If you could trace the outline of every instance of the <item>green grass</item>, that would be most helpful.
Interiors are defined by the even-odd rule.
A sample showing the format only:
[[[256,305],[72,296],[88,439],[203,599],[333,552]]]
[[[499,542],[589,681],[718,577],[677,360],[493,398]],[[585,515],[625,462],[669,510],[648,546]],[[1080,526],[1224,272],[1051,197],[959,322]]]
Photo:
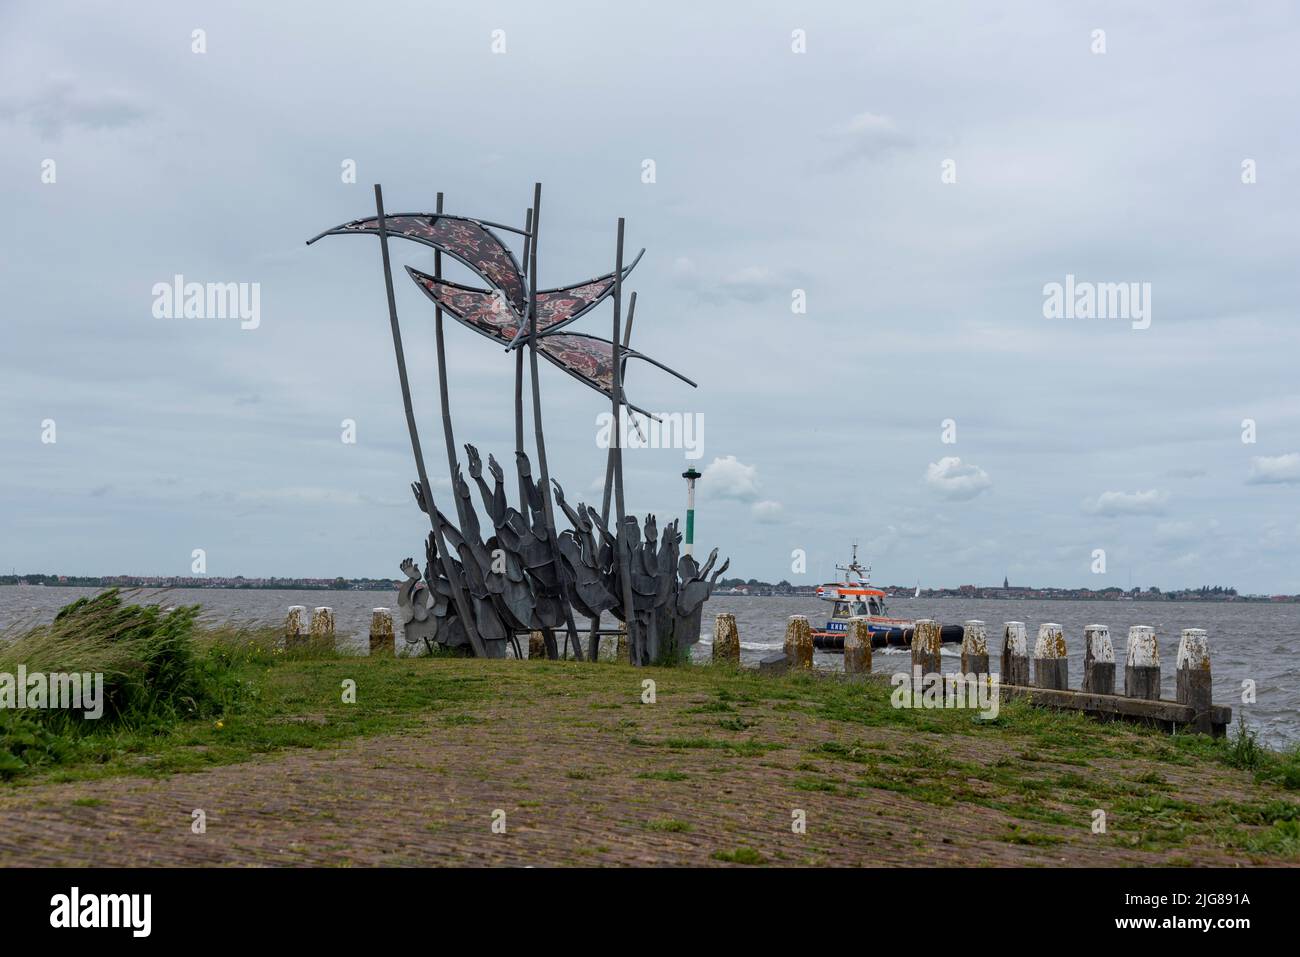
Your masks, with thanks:
[[[751,865],[761,865],[766,863],[766,859],[758,852],[752,848],[743,846],[733,850],[722,850],[716,851],[711,855],[712,859],[724,862]]]
[[[663,818],[646,822],[642,825],[645,829],[653,831],[679,833],[688,832],[692,830],[692,825],[688,822],[681,820],[669,818]]]
[[[296,749],[333,747],[352,739],[441,729],[469,740],[512,718],[510,710],[575,697],[590,720],[568,729],[635,749],[632,765],[603,757],[599,772],[591,771],[592,748],[575,748],[571,763],[553,770],[573,781],[633,778],[645,781],[709,783],[730,771],[770,776],[774,801],[801,792],[826,795],[829,802],[868,796],[888,804],[901,796],[952,814],[976,814],[995,823],[1004,842],[1037,846],[1087,840],[1124,848],[1160,850],[1208,845],[1270,861],[1300,855],[1300,752],[1269,751],[1243,726],[1227,739],[1166,732],[1007,702],[994,722],[979,720],[970,711],[893,709],[888,685],[795,675],[777,678],[722,668],[635,669],[615,663],[485,661],[441,656],[412,659],[349,657],[318,649],[284,653],[271,629],[200,626],[188,611],[180,618],[126,616],[127,632],[110,642],[92,640],[97,630],[60,625],[20,636],[0,646],[0,671],[18,661],[52,670],[104,666],[121,690],[111,717],[97,723],[0,711],[0,774],[11,786],[127,775],[155,776],[196,771]],[[1235,794],[1185,797],[1177,784],[1207,777],[1233,782]],[[640,704],[640,682],[650,676],[658,683],[658,704]],[[716,860],[757,864],[743,848],[716,852]],[[1106,811],[1107,832],[1092,834],[1093,810]],[[153,681],[166,692],[150,703],[139,696]],[[642,826],[671,832],[680,821],[664,818]],[[344,682],[355,682],[356,703],[343,702]],[[105,622],[121,612],[100,607]],[[649,720],[667,708],[671,720]]]

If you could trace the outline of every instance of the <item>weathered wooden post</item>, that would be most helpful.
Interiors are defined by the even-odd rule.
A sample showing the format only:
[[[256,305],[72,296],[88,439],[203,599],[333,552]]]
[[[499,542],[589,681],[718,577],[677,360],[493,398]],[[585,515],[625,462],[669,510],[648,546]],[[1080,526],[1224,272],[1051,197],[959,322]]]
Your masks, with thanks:
[[[868,622],[865,617],[856,616],[849,619],[844,645],[844,669],[846,674],[869,674],[872,669],[872,641]]]
[[[1134,625],[1129,630],[1125,676],[1125,694],[1130,697],[1156,700],[1160,698],[1161,670],[1157,638],[1152,626]]]
[[[369,635],[369,647],[371,656],[382,655],[392,658],[395,654],[395,644],[393,622],[391,610],[385,606],[372,609],[372,618]]]
[[[1212,697],[1211,672],[1207,633],[1205,629],[1185,628],[1181,633],[1176,668],[1176,701],[1194,709],[1192,726],[1195,731],[1208,734],[1213,734],[1211,719]]]
[[[1030,686],[1030,668],[1027,641],[1027,631],[1025,623],[1017,621],[1004,622],[1004,639],[1002,652],[1000,680],[1002,684],[1021,686]]]
[[[530,631],[528,647],[528,659],[533,660],[542,659],[547,657],[544,634],[539,630]]]
[[[1042,623],[1040,627],[1034,653],[1034,683],[1038,688],[1068,690],[1068,666],[1067,649],[1061,624],[1056,623]]]
[[[333,649],[335,640],[335,618],[332,608],[325,606],[318,606],[313,609],[310,626],[310,644],[318,650]]]
[[[920,666],[922,675],[941,673],[941,624],[933,619],[920,619],[915,622],[912,639],[911,652],[913,670]]]
[[[783,649],[792,670],[811,670],[813,658],[813,645],[810,626],[807,617],[802,615],[789,616],[784,642]]]
[[[716,615],[712,649],[712,660],[714,664],[722,664],[739,665],[740,659],[740,642],[735,614],[730,613],[723,613]]]
[[[989,658],[985,622],[978,620],[969,620],[964,623],[961,653],[961,672],[965,675],[987,675],[989,671]]]
[[[620,622],[618,626],[618,633],[616,643],[616,657],[619,662],[630,663],[630,647],[627,635],[627,628],[625,622]]]
[[[289,606],[285,622],[284,639],[286,649],[298,648],[303,646],[307,643],[308,623],[308,616],[306,607],[301,605]]]
[[[1114,652],[1108,626],[1100,624],[1090,624],[1085,627],[1084,673],[1082,691],[1091,693],[1111,695],[1115,694],[1115,663]]]

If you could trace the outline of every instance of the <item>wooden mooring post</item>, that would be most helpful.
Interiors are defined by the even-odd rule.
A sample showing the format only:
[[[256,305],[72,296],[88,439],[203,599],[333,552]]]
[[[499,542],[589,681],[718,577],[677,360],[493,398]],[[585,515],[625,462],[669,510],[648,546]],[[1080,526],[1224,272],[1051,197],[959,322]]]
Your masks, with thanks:
[[[1100,624],[1090,624],[1085,627],[1084,640],[1085,644],[1084,663],[1083,691],[1101,694],[1115,694],[1115,660],[1113,647],[1108,626]]]
[[[1181,632],[1176,668],[1176,701],[1193,709],[1192,725],[1194,730],[1206,733],[1212,733],[1212,693],[1210,661],[1207,632],[1203,629],[1187,628]]]
[[[313,609],[310,626],[310,643],[314,646],[321,649],[333,649],[335,644],[335,616],[332,608],[327,606],[318,606]]]
[[[1160,698],[1161,670],[1157,637],[1152,626],[1134,625],[1129,629],[1125,675],[1125,693],[1128,697],[1155,700]]]
[[[844,645],[844,672],[851,675],[868,674],[872,671],[872,640],[867,618],[856,616],[849,619]]]
[[[393,657],[395,653],[395,643],[393,622],[391,610],[386,607],[372,608],[372,615],[369,636],[369,652],[371,656],[380,656]]]
[[[713,638],[712,651],[712,660],[714,664],[726,664],[738,666],[740,662],[740,642],[735,614],[723,613],[716,616]]]
[[[919,666],[922,675],[941,673],[941,624],[933,619],[918,619],[914,625],[911,648],[911,654],[913,671]]]
[[[1042,623],[1039,628],[1038,636],[1034,651],[1034,685],[1039,688],[1068,690],[1068,665],[1067,650],[1062,627],[1059,623]]]
[[[814,647],[811,635],[811,630],[807,617],[802,615],[789,616],[783,647],[791,669],[808,671],[812,669]]]
[[[1027,642],[1027,630],[1024,622],[1010,621],[1004,623],[1004,636],[1001,660],[1001,671],[1000,680],[1002,684],[1021,686],[1028,686],[1030,682],[1030,669]]]
[[[985,622],[978,620],[969,620],[964,623],[961,651],[961,671],[963,675],[987,675],[989,671],[989,658]]]
[[[308,627],[308,615],[306,607],[301,605],[294,605],[288,607],[284,632],[284,643],[286,649],[290,649],[302,647],[307,643]]]

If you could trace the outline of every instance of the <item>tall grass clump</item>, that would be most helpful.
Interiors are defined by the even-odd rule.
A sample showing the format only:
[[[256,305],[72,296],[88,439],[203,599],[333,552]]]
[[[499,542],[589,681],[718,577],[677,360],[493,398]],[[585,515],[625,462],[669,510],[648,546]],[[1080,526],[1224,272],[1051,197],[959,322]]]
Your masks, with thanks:
[[[240,686],[232,671],[234,652],[218,653],[219,642],[200,643],[196,638],[198,605],[165,610],[156,605],[125,604],[116,588],[89,598],[82,598],[63,608],[51,623],[0,636],[0,671],[17,676],[19,665],[29,674],[78,673],[103,674],[103,716],[97,720],[87,719],[81,711],[60,709],[0,710],[0,775],[34,765],[59,761],[82,735],[126,727],[135,730],[164,729],[179,721],[223,713],[239,696]]]

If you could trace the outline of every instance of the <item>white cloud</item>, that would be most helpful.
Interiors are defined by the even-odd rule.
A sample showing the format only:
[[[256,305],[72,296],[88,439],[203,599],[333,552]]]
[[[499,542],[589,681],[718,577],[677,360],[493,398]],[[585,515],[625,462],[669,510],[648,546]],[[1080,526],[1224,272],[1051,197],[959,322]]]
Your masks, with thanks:
[[[1274,457],[1263,456],[1253,457],[1247,481],[1250,484],[1300,484],[1300,453],[1290,453]]]
[[[928,465],[925,477],[925,483],[941,495],[951,501],[963,501],[971,499],[993,485],[987,471],[972,463],[963,464],[959,457],[944,457],[937,462]]]
[[[713,498],[750,502],[758,499],[759,487],[756,467],[743,464],[732,454],[714,459],[704,470],[700,480],[702,488]]]
[[[1095,498],[1085,501],[1084,510],[1094,515],[1107,516],[1153,514],[1162,514],[1168,499],[1168,493],[1160,490],[1152,489],[1138,492],[1105,491]]]
[[[752,515],[756,521],[762,524],[776,524],[781,520],[783,508],[780,502],[769,500],[754,502],[751,508]]]

